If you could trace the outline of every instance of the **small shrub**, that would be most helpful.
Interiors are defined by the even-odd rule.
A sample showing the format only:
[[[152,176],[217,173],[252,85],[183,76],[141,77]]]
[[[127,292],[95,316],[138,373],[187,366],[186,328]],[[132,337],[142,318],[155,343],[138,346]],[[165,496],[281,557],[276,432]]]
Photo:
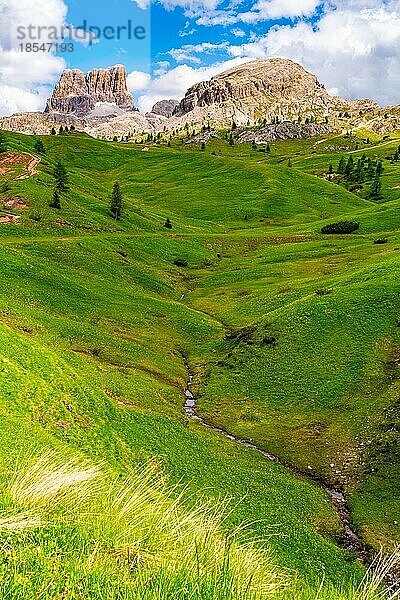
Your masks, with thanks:
[[[275,346],[277,342],[277,340],[275,337],[269,336],[267,336],[263,338],[263,344],[266,345]]]
[[[332,290],[330,289],[317,289],[315,292],[316,295],[319,296],[323,296],[328,295],[332,293]]]
[[[39,222],[42,220],[42,215],[39,213],[34,213],[30,215],[30,218],[32,221]]]
[[[5,181],[1,183],[0,188],[0,192],[3,193],[4,193],[10,190],[11,188],[10,182],[9,181]]]
[[[188,261],[184,259],[176,259],[175,258],[174,263],[177,267],[187,267],[188,265]]]
[[[349,234],[359,229],[360,223],[349,221],[343,221],[324,226],[321,230],[321,234]]]
[[[389,241],[388,240],[387,238],[379,238],[375,240],[374,239],[374,244],[378,245],[381,244],[385,244]]]

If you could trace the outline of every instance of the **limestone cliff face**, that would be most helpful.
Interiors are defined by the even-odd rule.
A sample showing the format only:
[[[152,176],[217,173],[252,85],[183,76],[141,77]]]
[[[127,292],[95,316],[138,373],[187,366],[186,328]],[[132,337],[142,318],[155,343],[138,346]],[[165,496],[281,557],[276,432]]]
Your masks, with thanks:
[[[124,110],[134,110],[134,99],[127,89],[126,70],[121,64],[105,69],[94,69],[85,74],[78,69],[67,69],[63,71],[59,82],[55,87],[52,96],[47,102],[45,113],[55,113],[73,114],[80,117],[87,115],[95,107],[96,103],[103,102],[114,104]]]
[[[198,83],[190,88],[174,112],[174,116],[179,117],[203,114],[204,118],[221,121],[234,120],[239,124],[254,123],[260,118],[270,121],[275,118],[294,121],[300,117],[303,119],[308,117],[321,118],[333,111],[352,111],[359,108],[352,103],[330,95],[316,77],[308,72],[304,68],[290,60],[282,59],[253,60],[226,71],[205,82]],[[376,103],[369,102],[372,108],[380,109]]]

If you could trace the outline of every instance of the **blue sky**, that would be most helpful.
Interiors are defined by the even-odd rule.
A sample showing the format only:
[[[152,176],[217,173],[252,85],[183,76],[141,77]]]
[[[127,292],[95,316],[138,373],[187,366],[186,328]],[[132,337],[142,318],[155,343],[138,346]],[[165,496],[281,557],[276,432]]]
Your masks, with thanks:
[[[400,104],[400,0],[0,0],[0,115],[29,110],[41,110],[54,84],[65,67],[76,67],[86,71],[94,67],[104,67],[118,63],[125,64],[128,74],[128,84],[141,110],[149,110],[153,102],[163,98],[181,98],[188,87],[242,62],[273,57],[290,58],[314,73],[330,92],[348,98],[371,98],[383,105]],[[107,40],[101,38],[91,45],[76,43],[73,53],[30,53],[18,51],[17,42],[9,32],[17,24],[53,25],[72,24],[78,28],[85,20],[88,25],[100,27],[124,25],[130,20],[134,26],[144,26],[148,34],[145,42],[132,39]]]

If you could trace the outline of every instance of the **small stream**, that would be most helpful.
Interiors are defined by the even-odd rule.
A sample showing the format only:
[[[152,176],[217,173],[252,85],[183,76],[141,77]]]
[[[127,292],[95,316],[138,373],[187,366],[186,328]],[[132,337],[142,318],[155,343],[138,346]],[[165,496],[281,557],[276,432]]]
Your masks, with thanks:
[[[310,480],[329,495],[333,507],[340,519],[343,527],[341,537],[337,542],[341,548],[355,553],[360,561],[367,566],[371,564],[371,557],[372,549],[365,544],[352,527],[350,510],[347,504],[346,498],[342,492],[328,485],[316,476],[300,470],[250,442],[236,437],[225,430],[209,423],[197,414],[196,407],[196,400],[191,390],[194,376],[189,370],[187,363],[188,379],[186,388],[184,392],[185,396],[185,400],[184,409],[186,414],[190,419],[198,421],[204,426],[222,435],[231,441],[245,447],[250,448],[270,461],[278,463],[288,469],[294,474]]]

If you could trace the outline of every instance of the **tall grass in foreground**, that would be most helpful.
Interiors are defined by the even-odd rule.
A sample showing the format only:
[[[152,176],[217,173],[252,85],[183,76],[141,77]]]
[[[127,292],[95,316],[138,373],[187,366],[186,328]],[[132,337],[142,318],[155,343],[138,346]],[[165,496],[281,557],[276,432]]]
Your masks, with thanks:
[[[214,504],[202,503],[192,510],[185,507],[185,494],[166,486],[161,475],[148,468],[139,470],[126,480],[115,479],[87,462],[77,459],[67,460],[59,454],[49,453],[24,470],[16,473],[3,495],[0,519],[0,597],[24,599],[41,598],[85,599],[156,600],[258,600],[271,598],[375,600],[398,597],[382,590],[381,583],[387,563],[381,563],[381,572],[368,573],[358,589],[342,591],[322,584],[319,590],[292,585],[290,576],[279,571],[266,551],[245,539],[244,530],[237,530],[228,535],[224,532],[223,523],[227,508],[226,503]]]

